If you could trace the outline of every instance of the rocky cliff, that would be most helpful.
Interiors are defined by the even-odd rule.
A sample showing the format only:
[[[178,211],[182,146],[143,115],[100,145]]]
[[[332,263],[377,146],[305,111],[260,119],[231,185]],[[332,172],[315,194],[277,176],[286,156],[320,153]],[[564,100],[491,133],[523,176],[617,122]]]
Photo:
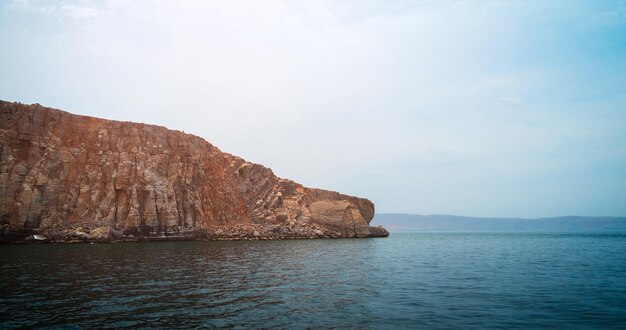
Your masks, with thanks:
[[[387,236],[388,232],[381,227],[368,226],[374,214],[374,206],[370,200],[348,196],[335,192],[304,187],[298,183],[275,176],[270,169],[223,152],[200,137],[152,125],[107,120],[77,115],[41,106],[0,101],[0,240],[34,239],[67,242],[149,239],[250,239]]]

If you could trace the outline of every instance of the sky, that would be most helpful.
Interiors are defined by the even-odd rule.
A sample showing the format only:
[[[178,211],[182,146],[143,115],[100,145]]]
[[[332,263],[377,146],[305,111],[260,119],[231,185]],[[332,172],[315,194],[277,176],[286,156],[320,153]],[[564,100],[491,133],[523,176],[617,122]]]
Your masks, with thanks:
[[[378,213],[450,214],[485,217],[546,217],[566,215],[626,216],[626,1],[532,1],[345,1],[341,0],[273,1],[244,0],[212,1],[48,1],[8,0],[0,2],[0,100],[40,104],[78,114],[161,125],[201,136],[224,151],[272,168],[275,174],[303,184],[368,198],[374,202]]]

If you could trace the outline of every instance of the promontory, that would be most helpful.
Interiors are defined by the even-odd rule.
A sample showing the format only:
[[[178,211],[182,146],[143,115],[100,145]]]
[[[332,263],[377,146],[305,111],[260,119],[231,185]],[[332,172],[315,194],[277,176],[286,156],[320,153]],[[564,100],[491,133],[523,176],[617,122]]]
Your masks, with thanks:
[[[0,241],[89,242],[196,239],[201,240],[369,237],[383,237],[389,234],[384,228],[368,226],[374,215],[374,206],[371,201],[330,191],[305,187],[293,181],[277,177],[270,169],[221,151],[200,137],[154,125],[108,120],[78,115],[42,106],[0,101]]]

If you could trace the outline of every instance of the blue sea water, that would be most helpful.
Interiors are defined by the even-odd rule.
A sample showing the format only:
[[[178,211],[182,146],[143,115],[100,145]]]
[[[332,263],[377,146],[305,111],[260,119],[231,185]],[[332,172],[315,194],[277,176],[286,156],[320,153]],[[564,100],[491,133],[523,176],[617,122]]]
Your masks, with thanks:
[[[477,328],[576,328],[589,329],[626,328],[626,234],[596,233],[392,233],[389,238],[359,239],[216,242],[166,242],[93,245],[0,245],[0,328],[197,328],[201,327],[270,328]]]

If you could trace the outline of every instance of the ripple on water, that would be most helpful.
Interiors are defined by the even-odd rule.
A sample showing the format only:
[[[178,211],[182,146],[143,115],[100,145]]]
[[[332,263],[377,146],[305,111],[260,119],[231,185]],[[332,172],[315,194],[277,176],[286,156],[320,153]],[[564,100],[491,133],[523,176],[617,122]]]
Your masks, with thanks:
[[[385,239],[361,239],[236,242],[170,242],[98,245],[4,245],[0,250],[0,328],[34,327],[119,328],[275,327],[403,328],[410,327],[448,328],[473,328],[496,327],[519,328],[554,327],[621,328],[626,326],[626,234],[539,234],[414,233],[392,235]]]

